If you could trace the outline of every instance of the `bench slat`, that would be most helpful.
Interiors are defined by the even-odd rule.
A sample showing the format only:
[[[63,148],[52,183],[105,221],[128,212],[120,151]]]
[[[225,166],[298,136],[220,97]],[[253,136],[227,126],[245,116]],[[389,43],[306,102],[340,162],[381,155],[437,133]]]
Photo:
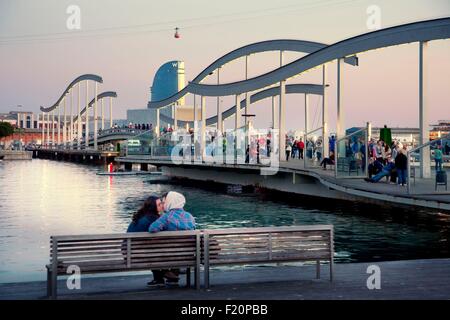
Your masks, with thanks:
[[[204,230],[205,234],[207,232],[209,235],[228,234],[228,235],[241,234],[267,233],[276,232],[290,232],[313,231],[328,231],[332,230],[333,226],[331,225],[313,225],[309,226],[273,227],[268,227],[246,228],[236,228],[216,229]]]
[[[160,269],[164,269],[180,267],[195,267],[196,261],[192,260],[181,260],[179,261],[172,261],[169,263],[159,261],[159,262],[132,263],[131,267],[127,267],[125,263],[115,263],[104,265],[99,264],[97,265],[88,265],[82,264],[79,266],[82,273],[90,274],[91,273],[114,272],[140,270]],[[70,264],[66,264],[58,267],[58,275],[67,275],[66,270]]]
[[[210,257],[209,265],[214,265],[219,264],[223,265],[227,264],[244,263],[274,262],[293,261],[300,261],[305,260],[303,261],[318,260],[325,260],[329,261],[330,257],[329,253],[324,253],[320,254],[306,255],[297,256],[299,255],[292,255],[272,256],[272,260],[269,260],[267,255],[263,256],[255,256],[244,258],[241,256],[234,257],[232,256],[226,258],[228,259],[217,259],[214,257]]]

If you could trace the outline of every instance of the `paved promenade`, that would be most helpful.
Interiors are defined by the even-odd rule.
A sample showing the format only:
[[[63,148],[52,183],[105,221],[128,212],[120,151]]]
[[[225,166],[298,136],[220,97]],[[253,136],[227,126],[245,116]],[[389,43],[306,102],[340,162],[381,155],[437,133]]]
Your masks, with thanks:
[[[438,186],[438,190],[435,191],[434,179],[424,179],[416,178],[411,185],[412,192],[408,195],[406,187],[402,187],[395,184],[391,184],[384,178],[377,183],[370,183],[361,178],[336,179],[334,169],[311,168],[305,169],[303,160],[291,159],[289,162],[283,161],[280,164],[280,168],[302,171],[308,171],[320,176],[323,181],[343,187],[343,191],[350,193],[358,194],[363,195],[366,191],[374,194],[374,198],[378,197],[382,198],[383,195],[389,196],[389,200],[386,196],[386,201],[394,201],[401,203],[403,197],[405,205],[421,202],[425,202],[429,201],[437,203],[438,206],[446,210],[450,210],[450,189],[446,191],[444,186]],[[431,207],[436,205],[432,203],[427,204]]]
[[[213,270],[210,277],[211,283],[210,289],[195,290],[182,287],[178,288],[148,289],[145,283],[152,277],[148,275],[133,275],[98,278],[100,277],[82,279],[82,289],[78,291],[70,291],[66,289],[64,280],[59,281],[59,299],[173,299],[182,300],[187,299],[200,300],[217,299],[286,300],[320,299],[331,300],[368,299],[450,299],[450,259],[430,259],[371,263],[351,263],[335,265],[335,280],[330,283],[328,276],[328,266],[322,266],[322,279],[315,279],[315,266],[285,266],[249,267],[230,270]],[[45,299],[46,285],[45,281],[10,284],[0,284],[0,299]],[[369,276],[366,272],[368,266],[373,264],[379,265],[381,272],[381,289],[369,290],[365,284]]]

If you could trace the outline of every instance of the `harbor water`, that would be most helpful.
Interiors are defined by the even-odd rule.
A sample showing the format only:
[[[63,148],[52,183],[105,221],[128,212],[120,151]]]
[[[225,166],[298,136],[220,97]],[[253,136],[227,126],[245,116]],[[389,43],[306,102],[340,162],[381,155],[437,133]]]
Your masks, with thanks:
[[[20,282],[46,279],[45,266],[49,260],[49,239],[51,235],[108,233],[125,232],[132,215],[149,195],[156,194],[160,195],[171,190],[183,193],[187,200],[186,209],[195,216],[198,228],[215,228],[331,224],[335,226],[335,239],[336,263],[450,257],[450,217],[444,214],[425,212],[412,212],[396,208],[388,208],[289,195],[284,195],[263,191],[242,192],[238,189],[189,184],[153,182],[149,176],[100,176],[95,173],[103,168],[56,161],[34,159],[30,161],[0,161],[0,282]]]

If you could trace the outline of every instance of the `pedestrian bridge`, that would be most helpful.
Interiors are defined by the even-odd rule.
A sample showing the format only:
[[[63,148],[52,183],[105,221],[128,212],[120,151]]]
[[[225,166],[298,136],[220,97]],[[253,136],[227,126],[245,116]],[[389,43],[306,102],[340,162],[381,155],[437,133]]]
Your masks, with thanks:
[[[420,122],[420,145],[428,143],[429,131],[426,115],[428,107],[426,103],[427,91],[426,65],[428,44],[433,41],[449,39],[450,35],[450,17],[405,24],[375,31],[348,38],[329,45],[316,42],[300,40],[270,40],[247,45],[232,51],[219,58],[204,69],[184,88],[170,97],[160,101],[149,101],[148,108],[157,109],[156,135],[160,132],[160,120],[173,124],[175,131],[179,126],[194,127],[200,151],[204,156],[207,145],[208,126],[214,125],[219,135],[228,130],[233,130],[237,133],[242,128],[247,131],[249,124],[247,116],[243,124],[241,110],[244,109],[245,115],[250,104],[266,98],[272,98],[272,116],[271,139],[274,147],[284,151],[286,144],[286,117],[299,117],[301,112],[286,114],[286,94],[303,94],[305,98],[304,110],[305,140],[314,136],[321,138],[322,156],[328,156],[329,116],[329,109],[327,98],[330,88],[327,82],[327,70],[332,62],[336,62],[337,70],[336,97],[336,128],[337,138],[342,146],[339,150],[343,153],[346,126],[344,120],[345,106],[342,102],[342,86],[344,80],[343,63],[358,66],[358,60],[363,53],[395,46],[418,44],[418,66],[413,66],[419,70],[417,80],[418,84],[417,103]],[[248,77],[249,56],[269,51],[280,51],[280,67],[253,78]],[[245,57],[245,79],[229,83],[220,83],[220,72],[228,63]],[[308,118],[308,97],[312,94],[322,97],[321,123],[319,127],[311,127]],[[184,122],[177,120],[177,100],[193,94],[194,103],[193,121]],[[420,148],[421,160],[419,166],[419,177],[431,177],[430,164],[430,147]],[[301,80],[303,73],[321,68],[322,74],[322,83],[317,84],[295,83],[291,82]],[[300,52],[306,55],[288,64],[283,64],[283,55],[284,51]],[[222,112],[219,98],[224,96],[234,96],[235,104]],[[160,116],[160,109],[170,106],[174,107],[174,117]],[[234,117],[234,128],[224,128],[224,119]],[[217,97],[217,103],[211,107],[206,105],[206,97]],[[235,148],[245,150],[249,141],[244,139],[242,144],[236,143]],[[213,107],[215,112],[214,116],[206,118],[206,109]],[[217,84],[206,83],[211,75],[217,75]],[[200,119],[197,118],[196,96],[200,101]],[[284,152],[279,152],[280,161],[284,156]],[[366,142],[371,138],[369,129],[369,133]],[[363,107],[359,112],[365,112]],[[235,150],[236,156],[240,152]]]
[[[435,192],[434,180],[418,178],[414,180],[414,192],[408,193],[407,188],[392,184],[384,179],[378,183],[369,183],[360,178],[340,178],[336,176],[335,167],[324,170],[318,167],[312,168],[307,165],[306,169],[304,159],[291,159],[287,161],[281,161],[278,168],[272,168],[268,165],[252,163],[248,164],[229,164],[220,162],[212,163],[204,163],[200,161],[184,161],[178,164],[166,157],[156,157],[141,155],[129,155],[125,157],[117,157],[115,161],[125,164],[136,164],[153,165],[159,168],[169,177],[234,185],[251,186],[259,188],[321,198],[372,203],[383,206],[403,206],[416,207],[420,210],[432,209],[433,211],[450,213],[450,192],[442,188]],[[445,169],[450,173],[450,162]]]

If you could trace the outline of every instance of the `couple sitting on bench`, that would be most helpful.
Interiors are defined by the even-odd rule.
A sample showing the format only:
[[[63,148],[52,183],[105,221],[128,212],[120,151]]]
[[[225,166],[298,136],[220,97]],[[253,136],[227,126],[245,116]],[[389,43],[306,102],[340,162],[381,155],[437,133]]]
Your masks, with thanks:
[[[151,196],[145,201],[143,205],[133,216],[132,220],[126,232],[149,232],[170,231],[195,230],[195,219],[191,214],[183,209],[186,201],[183,195],[176,192],[170,191],[162,197]],[[161,287],[166,285],[173,286],[178,286],[180,269],[173,269],[169,270],[152,270],[154,280],[146,284],[150,287]]]

